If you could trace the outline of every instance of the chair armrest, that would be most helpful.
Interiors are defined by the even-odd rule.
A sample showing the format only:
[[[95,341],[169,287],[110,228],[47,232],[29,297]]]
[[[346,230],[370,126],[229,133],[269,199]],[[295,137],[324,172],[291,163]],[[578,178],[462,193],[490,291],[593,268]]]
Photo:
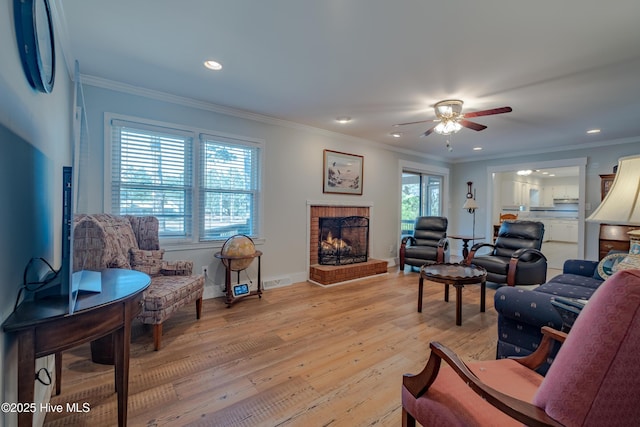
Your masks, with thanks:
[[[183,276],[188,276],[192,275],[193,267],[193,261],[163,261],[160,273],[166,276],[174,275]]]
[[[536,369],[546,362],[555,340],[563,344],[567,336],[567,334],[547,326],[543,326],[541,330],[543,337],[539,345],[535,351],[527,356],[519,357],[511,357],[516,361],[532,370]]]
[[[513,253],[510,259],[507,272],[507,284],[510,286],[514,286],[516,282],[516,271],[518,262],[520,262],[522,257],[526,255],[533,254],[535,259],[531,261],[522,261],[525,262],[536,262],[542,259],[546,263],[547,259],[545,255],[537,249],[529,248],[520,248]],[[545,277],[546,279],[546,272]]]
[[[431,355],[423,371],[416,375],[404,374],[403,379],[403,385],[416,399],[424,394],[435,380],[439,371],[441,360],[445,361],[471,389],[490,404],[511,417],[527,425],[538,426],[563,426],[549,416],[540,408],[530,403],[522,401],[500,392],[482,382],[454,352],[438,342],[430,342]]]
[[[573,259],[569,259],[564,262],[563,267],[563,274],[573,274],[588,277],[593,277],[596,271],[598,265],[598,261],[585,260]]]
[[[449,242],[448,238],[444,237],[444,238],[440,239],[438,243],[437,250],[437,262],[440,263],[448,262],[449,258],[448,255],[446,255],[449,251]]]
[[[468,255],[465,261],[465,264],[472,264],[472,261],[475,256],[476,252],[483,247],[488,247],[492,248],[492,252],[494,248],[495,250],[495,245],[485,242],[481,242],[473,245],[470,250]]]

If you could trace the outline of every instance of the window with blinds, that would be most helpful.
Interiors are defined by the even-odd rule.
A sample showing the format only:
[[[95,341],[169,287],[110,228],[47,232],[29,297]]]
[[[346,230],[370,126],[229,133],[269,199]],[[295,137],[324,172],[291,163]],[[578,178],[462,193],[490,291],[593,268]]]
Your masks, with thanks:
[[[209,135],[200,135],[200,151],[201,167],[199,200],[200,198],[200,240],[220,240],[236,234],[244,234],[250,236],[257,236],[258,210],[260,193],[259,179],[260,147],[252,143]]]
[[[261,163],[262,143],[235,137],[200,133],[195,129],[174,129],[161,123],[129,120],[111,118],[111,212],[115,214],[148,215],[156,216],[160,223],[160,236],[194,243],[227,239],[234,234],[244,234],[254,238],[259,236],[259,218],[261,206]]]
[[[192,233],[193,136],[181,131],[113,120],[112,125],[112,146],[111,189],[112,213],[123,215],[152,215],[158,218],[160,227],[160,236],[189,237]]]

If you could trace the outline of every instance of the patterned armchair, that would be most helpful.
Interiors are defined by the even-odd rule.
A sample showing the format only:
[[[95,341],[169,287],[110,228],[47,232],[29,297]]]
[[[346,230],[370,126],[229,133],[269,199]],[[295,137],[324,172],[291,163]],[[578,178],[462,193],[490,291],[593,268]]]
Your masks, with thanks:
[[[197,320],[201,315],[204,280],[203,275],[192,275],[193,263],[189,261],[179,261],[171,262],[163,260],[164,251],[159,246],[157,218],[150,216],[118,216],[107,214],[81,214],[74,217],[74,243],[73,248],[74,270],[101,270],[107,268],[118,268],[133,269],[147,273],[152,277],[151,284],[144,293],[142,310],[137,318],[146,324],[154,324],[154,350],[161,349],[162,327],[164,322],[183,306],[195,302]]]

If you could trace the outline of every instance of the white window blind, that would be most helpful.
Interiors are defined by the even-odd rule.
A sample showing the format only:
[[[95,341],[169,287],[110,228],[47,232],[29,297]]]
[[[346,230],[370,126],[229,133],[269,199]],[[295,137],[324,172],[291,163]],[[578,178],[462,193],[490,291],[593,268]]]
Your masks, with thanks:
[[[202,134],[200,138],[200,200],[200,240],[221,240],[236,234],[243,234],[253,237],[259,236],[258,219],[261,193],[259,180],[260,174],[260,147],[249,142]]]
[[[193,162],[193,138],[188,132],[121,121],[112,120],[112,183],[112,212],[121,215],[154,215],[160,221],[160,237],[188,237],[192,234]]]

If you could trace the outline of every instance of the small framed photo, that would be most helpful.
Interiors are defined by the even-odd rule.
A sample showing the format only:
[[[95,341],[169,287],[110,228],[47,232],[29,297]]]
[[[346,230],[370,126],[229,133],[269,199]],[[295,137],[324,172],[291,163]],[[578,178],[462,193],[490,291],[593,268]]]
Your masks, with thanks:
[[[363,156],[356,155],[329,150],[324,149],[323,188],[323,193],[333,193],[362,195],[363,181]]]

